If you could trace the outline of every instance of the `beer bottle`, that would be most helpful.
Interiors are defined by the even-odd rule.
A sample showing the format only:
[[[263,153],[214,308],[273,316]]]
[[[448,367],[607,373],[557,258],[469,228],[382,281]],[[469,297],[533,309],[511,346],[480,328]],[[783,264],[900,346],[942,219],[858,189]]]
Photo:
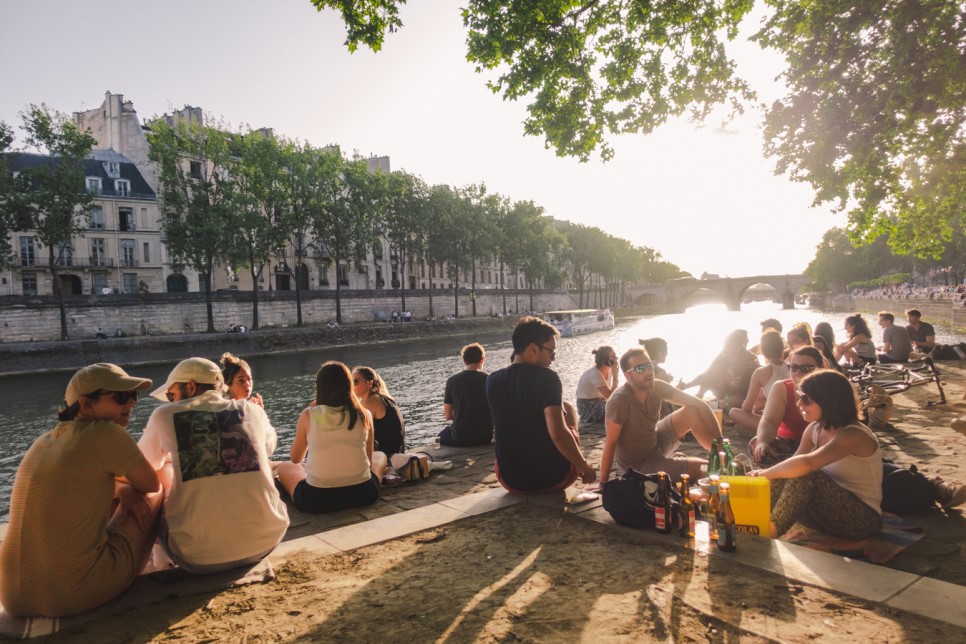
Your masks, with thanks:
[[[718,461],[719,469],[717,473],[720,477],[724,477],[729,475],[729,472],[727,464],[727,457],[726,453],[722,449],[719,453]]]
[[[659,476],[658,489],[655,498],[655,527],[656,531],[663,534],[667,534],[671,532],[673,524],[673,517],[671,505],[671,499],[668,478],[664,471],[657,472]]]
[[[726,482],[720,483],[720,506],[718,512],[718,546],[721,551],[732,552],[736,550],[736,537],[737,531],[735,521],[735,517],[730,502],[730,485]]]
[[[718,454],[718,447],[717,440],[715,437],[712,441],[710,449],[708,464],[708,476],[714,475],[719,473]]]
[[[724,437],[723,442],[723,448],[728,462],[721,467],[727,475],[735,475],[735,469],[734,456],[732,450],[731,451],[730,439]]]
[[[695,518],[694,505],[690,497],[689,488],[689,476],[686,474],[681,474],[681,501],[679,505],[680,525],[678,533],[680,537],[687,538],[693,538],[695,535]]]
[[[718,512],[720,508],[719,483],[720,478],[717,474],[710,476],[710,495],[707,504],[708,509],[709,539],[712,541],[717,541],[719,536],[718,531]]]

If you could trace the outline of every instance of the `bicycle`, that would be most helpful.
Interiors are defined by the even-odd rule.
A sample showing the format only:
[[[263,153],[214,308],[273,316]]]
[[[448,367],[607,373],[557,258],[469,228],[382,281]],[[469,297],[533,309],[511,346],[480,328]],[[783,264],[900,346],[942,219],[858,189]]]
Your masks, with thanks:
[[[866,364],[859,370],[853,370],[848,373],[850,380],[858,386],[861,399],[867,399],[872,385],[876,385],[885,393],[891,395],[904,392],[913,387],[924,385],[934,382],[937,387],[940,398],[936,400],[927,401],[926,408],[946,404],[946,399],[940,372],[931,357],[926,356],[922,359],[906,363],[888,364]]]

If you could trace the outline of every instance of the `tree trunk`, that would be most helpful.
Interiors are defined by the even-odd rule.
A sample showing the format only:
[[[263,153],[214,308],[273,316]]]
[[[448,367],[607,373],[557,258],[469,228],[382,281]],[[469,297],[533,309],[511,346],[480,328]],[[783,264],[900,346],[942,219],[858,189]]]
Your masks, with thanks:
[[[433,261],[432,256],[430,253],[427,264],[430,268],[430,275],[429,279],[430,283],[428,301],[429,305],[429,309],[428,316],[434,316],[433,305],[433,290],[432,275],[432,271]]]
[[[258,277],[262,270],[256,271],[252,268],[250,272],[252,278],[253,286],[252,322],[251,329],[256,331],[259,327],[258,312],[259,297],[258,294]]]
[[[503,259],[501,258],[499,263],[500,269],[500,288],[502,299],[502,313],[505,318],[507,314],[506,295],[504,281],[504,277],[505,265]]]
[[[336,323],[342,326],[341,307],[341,276],[340,272],[341,258],[337,255],[334,260],[336,285]]]
[[[300,276],[301,278],[303,264],[301,262],[297,262],[295,267],[296,273],[295,279],[296,301],[297,325],[299,327],[303,326],[302,305],[301,299]]]
[[[399,273],[398,273],[401,289],[401,312],[406,310],[406,298],[405,291],[406,287],[405,270],[405,257],[406,253],[400,248],[399,255]]]
[[[63,289],[59,277],[59,273],[57,267],[57,260],[54,255],[54,249],[52,245],[49,248],[49,261],[52,277],[54,293],[57,297],[60,317],[61,329],[61,340],[69,340],[69,335]]]
[[[472,316],[475,317],[477,316],[476,300],[475,293],[476,282],[475,267],[475,257],[471,259],[471,283],[470,298],[472,310]]]
[[[203,280],[205,292],[207,327],[206,332],[211,333],[215,332],[213,317],[213,301],[211,289],[211,276],[213,268],[211,263],[208,264],[207,271],[203,273]]]

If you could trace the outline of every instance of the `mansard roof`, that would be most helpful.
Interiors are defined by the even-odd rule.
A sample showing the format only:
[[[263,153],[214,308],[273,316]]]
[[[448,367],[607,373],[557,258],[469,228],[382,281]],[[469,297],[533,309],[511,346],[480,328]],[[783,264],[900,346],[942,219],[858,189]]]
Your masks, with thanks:
[[[95,177],[101,179],[101,197],[116,197],[136,199],[156,199],[156,194],[147,183],[136,166],[131,160],[111,149],[93,150],[84,161],[85,177]],[[56,157],[30,153],[15,153],[8,153],[8,166],[11,171],[22,172],[45,165],[51,160],[56,161]],[[130,184],[129,195],[118,195],[114,182],[118,179],[127,180]],[[105,165],[109,162],[118,162],[119,176],[110,176]]]

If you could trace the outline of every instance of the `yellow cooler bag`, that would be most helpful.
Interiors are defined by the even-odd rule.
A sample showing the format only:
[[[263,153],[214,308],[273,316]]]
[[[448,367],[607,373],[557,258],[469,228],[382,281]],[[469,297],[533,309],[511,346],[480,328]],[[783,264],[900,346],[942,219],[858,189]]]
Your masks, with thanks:
[[[728,482],[730,486],[730,501],[735,517],[738,531],[766,537],[770,537],[770,482],[765,477],[733,476],[721,477],[721,482]]]

